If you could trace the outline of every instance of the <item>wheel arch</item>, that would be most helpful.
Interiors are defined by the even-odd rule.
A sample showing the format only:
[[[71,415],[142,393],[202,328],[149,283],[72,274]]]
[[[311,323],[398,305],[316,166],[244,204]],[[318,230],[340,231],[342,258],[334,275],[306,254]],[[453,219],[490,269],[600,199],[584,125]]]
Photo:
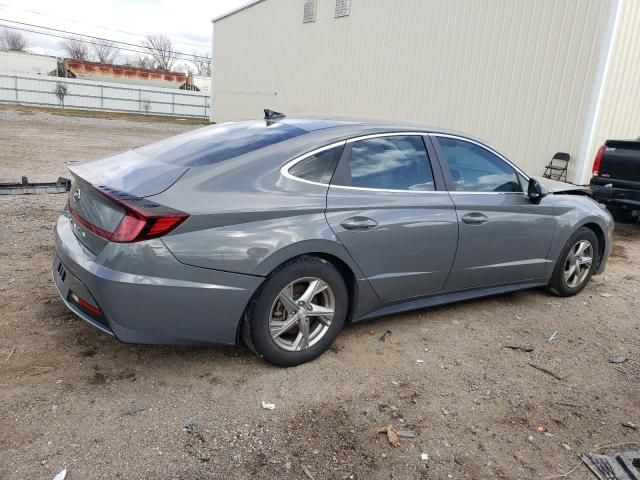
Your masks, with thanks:
[[[598,258],[597,262],[596,271],[598,270],[603,257],[605,252],[606,240],[604,230],[598,223],[594,222],[588,222],[583,224],[578,228],[582,228],[582,227],[590,229],[595,235],[598,241]]]

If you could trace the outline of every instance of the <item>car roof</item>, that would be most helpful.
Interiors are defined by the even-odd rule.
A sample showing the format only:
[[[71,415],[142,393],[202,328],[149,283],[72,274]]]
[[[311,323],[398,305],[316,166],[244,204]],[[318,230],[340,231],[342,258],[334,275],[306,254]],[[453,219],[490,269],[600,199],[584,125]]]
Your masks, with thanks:
[[[268,121],[273,122],[278,122],[297,127],[309,132],[326,129],[332,129],[346,135],[354,134],[361,135],[368,129],[373,133],[378,133],[386,130],[390,132],[399,131],[411,131],[435,133],[455,135],[477,140],[472,136],[453,130],[440,128],[416,122],[398,121],[387,119],[353,116],[327,116],[308,114],[298,114],[294,116],[286,116]]]

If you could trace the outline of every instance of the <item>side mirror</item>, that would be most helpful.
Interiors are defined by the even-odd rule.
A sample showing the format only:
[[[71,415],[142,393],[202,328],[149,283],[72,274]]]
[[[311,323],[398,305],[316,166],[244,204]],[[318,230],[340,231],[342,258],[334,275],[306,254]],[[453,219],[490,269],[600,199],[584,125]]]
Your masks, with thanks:
[[[547,189],[541,184],[536,180],[534,178],[530,178],[528,186],[528,196],[531,202],[537,205],[548,193]]]

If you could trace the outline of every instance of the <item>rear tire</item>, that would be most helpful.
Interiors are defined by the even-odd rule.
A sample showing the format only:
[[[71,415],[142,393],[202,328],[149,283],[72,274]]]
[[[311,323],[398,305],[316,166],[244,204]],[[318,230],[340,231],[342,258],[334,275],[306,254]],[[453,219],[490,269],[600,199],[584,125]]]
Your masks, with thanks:
[[[347,315],[349,298],[347,288],[341,275],[331,263],[316,257],[300,257],[280,267],[269,275],[251,302],[244,320],[242,334],[245,342],[249,348],[270,363],[281,366],[293,366],[308,362],[316,358],[329,348],[343,327]]]
[[[595,271],[598,260],[599,247],[597,238],[593,231],[585,227],[580,227],[570,238],[565,245],[559,257],[555,268],[547,288],[554,294],[563,297],[572,296],[580,292],[588,283]]]

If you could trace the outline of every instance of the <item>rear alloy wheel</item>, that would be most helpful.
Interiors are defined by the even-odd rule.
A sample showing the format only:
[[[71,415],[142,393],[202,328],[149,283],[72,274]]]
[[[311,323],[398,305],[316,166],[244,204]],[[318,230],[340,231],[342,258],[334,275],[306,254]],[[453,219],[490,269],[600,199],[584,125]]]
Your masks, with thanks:
[[[243,326],[243,337],[247,345],[258,354],[271,363],[284,366],[292,366],[307,362],[322,354],[331,345],[342,328],[346,317],[348,302],[347,288],[342,277],[332,264],[322,259],[314,257],[302,257],[285,265],[269,275],[249,307]]]
[[[549,289],[558,296],[569,296],[574,295],[581,291],[587,284],[594,272],[597,261],[598,241],[596,236],[593,231],[583,226],[569,239],[562,251],[553,274],[549,283]]]
[[[294,281],[285,287],[278,295],[272,306],[269,316],[269,328],[272,339],[282,349],[288,351],[300,351],[315,345],[329,330],[335,311],[335,297],[331,288],[321,279],[314,277],[305,277]]]

